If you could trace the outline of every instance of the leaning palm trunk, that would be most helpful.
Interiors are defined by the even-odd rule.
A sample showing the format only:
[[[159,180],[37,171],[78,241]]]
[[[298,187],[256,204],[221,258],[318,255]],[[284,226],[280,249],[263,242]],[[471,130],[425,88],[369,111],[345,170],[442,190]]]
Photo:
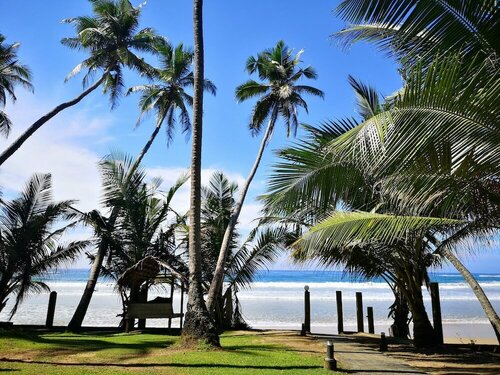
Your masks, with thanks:
[[[189,345],[191,341],[204,341],[210,345],[220,346],[219,339],[216,328],[208,312],[203,297],[201,263],[201,161],[202,139],[203,93],[204,74],[203,47],[202,16],[203,0],[193,0],[194,53],[194,77],[192,143],[191,168],[190,220],[189,239],[189,286],[187,308],[182,335],[184,343]]]
[[[451,251],[443,247],[439,251],[445,258],[449,260],[469,285],[476,296],[490,322],[492,326],[498,341],[500,344],[500,319],[498,315],[494,309],[491,303],[480,285],[471,273]]]
[[[161,123],[157,125],[154,130],[150,137],[150,138],[146,144],[143,148],[140,154],[138,155],[137,160],[139,161],[137,164],[141,162],[145,155],[147,153],[156,137],[158,134],[161,127]]]
[[[215,303],[222,291],[222,287],[224,276],[225,264],[232,236],[236,225],[250,185],[255,175],[261,160],[266,146],[272,133],[277,116],[274,111],[270,120],[260,146],[256,159],[248,177],[243,186],[239,200],[235,206],[224,235],[220,250],[216,267],[207,298],[207,306],[210,312],[213,312],[215,307]]]
[[[40,118],[36,121],[22,134],[4,151],[0,155],[0,166],[17,151],[28,138],[32,135],[43,125],[52,118],[65,109],[75,105],[81,101],[85,97],[98,88],[105,79],[109,72],[105,72],[93,85],[89,87],[79,95],[75,98],[69,101],[62,103],[54,108],[49,112]]]
[[[95,289],[100,273],[103,261],[109,245],[108,240],[105,238],[100,241],[97,253],[94,259],[90,274],[85,288],[78,306],[72,318],[67,327],[69,331],[77,332],[81,329],[83,321],[85,317]],[[116,214],[114,218],[110,218],[110,223],[113,219],[113,226],[116,219]]]

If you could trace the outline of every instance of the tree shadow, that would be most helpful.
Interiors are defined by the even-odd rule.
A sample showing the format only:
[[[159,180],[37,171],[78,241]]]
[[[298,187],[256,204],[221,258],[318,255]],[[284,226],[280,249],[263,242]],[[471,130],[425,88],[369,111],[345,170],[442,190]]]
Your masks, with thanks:
[[[78,362],[62,362],[40,361],[28,361],[12,359],[8,359],[2,358],[0,362],[19,363],[28,364],[51,365],[66,367],[110,367],[133,368],[152,368],[156,367],[163,368],[220,368],[243,369],[268,370],[279,370],[284,371],[288,370],[292,371],[299,370],[318,369],[323,366],[307,365],[265,365],[233,364],[196,363],[192,364],[180,363],[111,363],[89,362],[82,363]]]
[[[51,347],[41,349],[44,353],[55,355],[88,352],[96,352],[104,350],[117,349],[135,352],[140,355],[146,354],[152,350],[166,348],[178,342],[178,340],[167,337],[163,340],[159,341],[155,340],[148,340],[132,342],[120,341],[108,341],[112,338],[120,339],[118,337],[131,338],[135,337],[139,334],[134,334],[119,336],[104,332],[98,333],[94,332],[90,333],[74,334],[68,333],[61,336],[48,336],[46,333],[10,331],[12,332],[3,332],[3,337],[30,342],[38,344],[45,344]],[[86,338],[86,336],[99,337],[103,339]]]

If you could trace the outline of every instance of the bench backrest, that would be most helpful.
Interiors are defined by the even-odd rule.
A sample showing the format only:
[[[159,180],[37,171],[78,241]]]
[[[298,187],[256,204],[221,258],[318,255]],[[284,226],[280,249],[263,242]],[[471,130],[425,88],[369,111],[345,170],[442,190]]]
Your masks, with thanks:
[[[149,318],[168,318],[174,316],[172,305],[172,303],[132,303],[128,305],[127,317],[132,318],[144,319]]]

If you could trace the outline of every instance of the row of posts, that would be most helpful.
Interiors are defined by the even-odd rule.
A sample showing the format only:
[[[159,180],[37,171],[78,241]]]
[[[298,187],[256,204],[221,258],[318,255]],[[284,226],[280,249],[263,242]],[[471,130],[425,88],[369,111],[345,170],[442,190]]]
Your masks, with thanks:
[[[432,306],[432,311],[434,327],[436,334],[439,339],[441,344],[443,343],[443,335],[441,309],[440,305],[439,286],[435,281],[430,284],[430,291]],[[302,325],[302,334],[304,335],[311,332],[310,292],[307,284],[304,288],[304,322]],[[362,292],[356,292],[356,302],[357,332],[364,332],[364,326],[363,305]],[[337,321],[338,333],[340,334],[344,332],[343,318],[343,312],[342,291],[336,291]],[[374,318],[373,307],[369,306],[367,309],[368,333],[375,334],[374,323]]]

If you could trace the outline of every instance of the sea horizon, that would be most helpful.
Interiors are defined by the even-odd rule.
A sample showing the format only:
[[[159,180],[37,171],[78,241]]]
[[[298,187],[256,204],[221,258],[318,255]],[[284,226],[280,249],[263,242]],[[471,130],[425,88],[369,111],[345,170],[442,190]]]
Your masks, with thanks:
[[[311,328],[316,333],[337,333],[336,302],[336,291],[341,290],[343,295],[344,327],[347,331],[356,329],[355,292],[363,292],[364,311],[369,306],[374,308],[375,332],[387,332],[392,320],[388,317],[389,307],[394,300],[393,293],[382,278],[368,279],[350,276],[341,271],[325,270],[261,270],[256,275],[255,280],[249,288],[239,291],[238,296],[244,320],[253,328],[272,329],[299,329],[303,320],[303,310],[304,286],[308,285],[311,297]],[[446,337],[467,342],[480,338],[491,339],[495,337],[491,326],[474,294],[460,274],[448,272],[430,272],[430,281],[439,282],[444,333]],[[54,325],[67,325],[79,301],[87,280],[89,269],[74,268],[54,272],[44,279],[51,289],[58,292]],[[121,301],[112,279],[100,278],[86,317],[84,322],[85,326],[117,326],[120,320],[116,315],[122,312]],[[44,324],[48,298],[48,292],[36,295],[31,295],[25,300],[12,320],[16,324]],[[500,273],[489,273],[481,272],[474,275],[482,286],[496,310],[500,311]],[[167,288],[154,288],[150,293],[150,298],[168,295]],[[424,286],[424,300],[429,317],[432,322],[430,298]],[[180,312],[180,291],[176,290],[173,303],[175,312]],[[153,319],[148,322],[148,326],[166,326],[166,320]],[[8,320],[9,303],[0,315],[0,321]],[[178,326],[178,320],[173,320],[173,327]]]

